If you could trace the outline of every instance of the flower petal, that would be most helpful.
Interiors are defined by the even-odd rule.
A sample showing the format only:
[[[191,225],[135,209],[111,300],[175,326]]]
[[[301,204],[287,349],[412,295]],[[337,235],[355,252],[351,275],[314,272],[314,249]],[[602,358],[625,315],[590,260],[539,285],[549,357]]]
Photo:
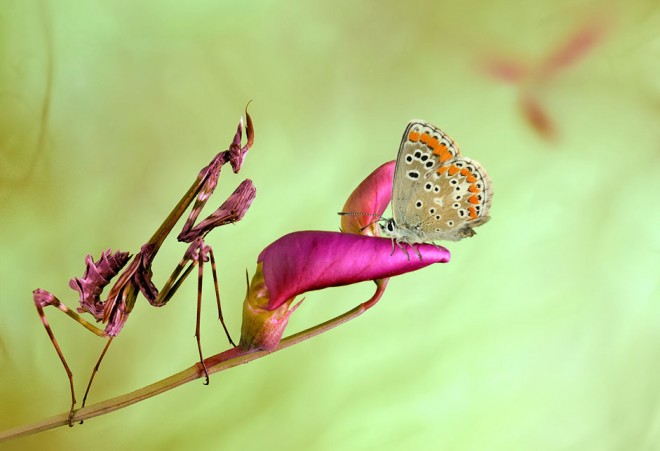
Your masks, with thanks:
[[[259,256],[258,262],[262,263],[265,287],[268,292],[268,305],[263,307],[269,310],[276,309],[287,301],[304,292],[394,276],[416,270],[438,262],[449,262],[450,254],[447,249],[428,244],[396,245],[393,253],[393,241],[388,238],[381,238],[342,233],[322,231],[303,231],[288,234],[269,245]]]
[[[536,133],[549,142],[555,141],[557,137],[557,131],[553,120],[542,104],[533,96],[526,93],[522,93],[519,101],[524,117],[528,124]]]
[[[341,231],[347,233],[353,233],[372,236],[380,236],[377,221],[390,203],[392,195],[392,184],[396,161],[393,160],[382,165],[365,178],[351,194],[343,207],[341,221]]]

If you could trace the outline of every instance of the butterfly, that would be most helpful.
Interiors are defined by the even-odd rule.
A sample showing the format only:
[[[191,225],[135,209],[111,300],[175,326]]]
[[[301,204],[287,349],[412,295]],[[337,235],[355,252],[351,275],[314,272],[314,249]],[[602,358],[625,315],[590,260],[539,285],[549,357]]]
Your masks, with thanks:
[[[382,233],[399,243],[420,243],[441,240],[457,241],[475,235],[473,228],[487,222],[493,194],[492,183],[484,168],[476,161],[461,155],[457,145],[440,128],[421,120],[413,120],[407,125],[399,148],[394,175],[391,201],[393,217],[380,224]]]

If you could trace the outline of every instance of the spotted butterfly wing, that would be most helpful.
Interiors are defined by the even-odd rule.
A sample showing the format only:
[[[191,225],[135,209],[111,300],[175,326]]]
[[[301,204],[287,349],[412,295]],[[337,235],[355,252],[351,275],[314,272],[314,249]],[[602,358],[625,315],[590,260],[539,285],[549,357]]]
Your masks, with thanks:
[[[420,120],[413,120],[408,125],[404,133],[398,153],[393,183],[392,207],[393,213],[393,229],[389,234],[399,241],[412,243],[439,240],[457,241],[475,234],[472,228],[485,223],[489,219],[488,215],[492,197],[492,184],[485,170],[478,162],[462,156],[458,148],[451,138],[435,126]]]

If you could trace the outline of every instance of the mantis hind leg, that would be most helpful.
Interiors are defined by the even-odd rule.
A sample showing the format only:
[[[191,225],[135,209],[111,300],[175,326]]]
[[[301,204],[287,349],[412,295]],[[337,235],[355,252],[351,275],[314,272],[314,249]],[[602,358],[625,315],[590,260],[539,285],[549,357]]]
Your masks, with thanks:
[[[48,322],[45,314],[44,307],[53,306],[64,312],[70,317],[89,330],[100,336],[106,336],[105,331],[97,328],[83,319],[75,312],[70,309],[57,298],[46,290],[38,289],[33,291],[33,299],[38,313],[49,337],[52,344],[55,349],[68,377],[71,396],[71,403],[68,421],[69,427],[73,426],[73,420],[75,409],[76,399],[72,372]]]
[[[95,366],[94,367],[86,388],[83,399],[81,407],[85,407],[87,398],[92,384],[96,374],[98,372],[101,363],[108,349],[114,338],[113,336],[110,336],[105,345],[99,357]],[[80,420],[80,424],[84,423]]]

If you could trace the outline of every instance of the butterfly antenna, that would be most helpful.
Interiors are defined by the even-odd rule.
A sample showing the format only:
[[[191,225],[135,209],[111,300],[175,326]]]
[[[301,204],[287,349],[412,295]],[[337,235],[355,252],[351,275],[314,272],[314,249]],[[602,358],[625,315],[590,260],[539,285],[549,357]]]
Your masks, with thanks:
[[[359,229],[360,232],[364,231],[366,229],[374,224],[378,223],[380,220],[381,219],[374,221],[370,223]]]
[[[358,215],[371,216],[380,218],[382,216],[380,215],[375,214],[371,213],[353,212],[338,212],[337,214],[341,216],[354,215]]]

